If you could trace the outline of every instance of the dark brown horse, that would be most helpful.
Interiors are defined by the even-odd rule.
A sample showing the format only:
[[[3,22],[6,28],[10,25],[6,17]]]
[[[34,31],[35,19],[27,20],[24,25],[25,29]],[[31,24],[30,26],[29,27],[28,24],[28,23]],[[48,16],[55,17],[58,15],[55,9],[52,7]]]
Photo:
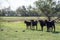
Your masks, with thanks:
[[[54,20],[50,21],[48,21],[46,20],[47,32],[50,30],[50,27],[53,31],[53,28],[55,33],[55,21]]]

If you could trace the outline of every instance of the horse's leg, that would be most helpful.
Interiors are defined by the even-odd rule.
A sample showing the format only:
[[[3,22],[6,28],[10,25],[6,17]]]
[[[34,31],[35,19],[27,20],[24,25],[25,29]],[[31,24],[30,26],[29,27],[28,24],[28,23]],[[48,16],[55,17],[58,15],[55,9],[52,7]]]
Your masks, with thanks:
[[[30,28],[31,30],[31,25]]]
[[[51,27],[47,27],[47,32],[49,32],[49,28]]]
[[[41,26],[41,31],[43,31],[43,26]]]
[[[53,25],[51,28],[51,33],[53,30]]]

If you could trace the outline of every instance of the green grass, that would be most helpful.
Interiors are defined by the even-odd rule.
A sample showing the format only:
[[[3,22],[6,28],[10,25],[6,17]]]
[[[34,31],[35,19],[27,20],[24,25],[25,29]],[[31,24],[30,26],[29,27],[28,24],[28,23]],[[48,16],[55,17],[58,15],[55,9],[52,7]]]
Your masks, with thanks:
[[[0,36],[0,40],[60,40],[60,24],[58,23],[56,23],[56,31],[59,33],[46,32],[46,27],[44,27],[44,31],[42,32],[43,31],[30,30],[31,29],[26,30],[26,27],[24,23],[20,21],[21,22],[0,22]],[[38,30],[40,30],[40,26],[38,24]],[[2,28],[3,30],[2,32],[1,30]],[[25,32],[22,31],[25,30]],[[19,32],[16,32],[17,31]]]

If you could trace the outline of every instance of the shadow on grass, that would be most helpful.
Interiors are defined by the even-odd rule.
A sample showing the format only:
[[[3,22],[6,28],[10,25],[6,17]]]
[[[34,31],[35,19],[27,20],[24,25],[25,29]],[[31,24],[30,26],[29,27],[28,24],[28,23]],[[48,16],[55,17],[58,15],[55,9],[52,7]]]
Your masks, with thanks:
[[[39,31],[43,31],[41,30],[36,30]]]
[[[35,29],[30,29],[33,31],[35,31]]]
[[[3,30],[4,26],[2,23],[2,22],[0,22],[0,31],[4,31],[4,28]]]
[[[36,29],[38,30],[35,29],[30,29],[33,31],[43,31],[41,30]]]
[[[55,34],[59,34],[60,32],[60,31],[56,31],[51,33]]]

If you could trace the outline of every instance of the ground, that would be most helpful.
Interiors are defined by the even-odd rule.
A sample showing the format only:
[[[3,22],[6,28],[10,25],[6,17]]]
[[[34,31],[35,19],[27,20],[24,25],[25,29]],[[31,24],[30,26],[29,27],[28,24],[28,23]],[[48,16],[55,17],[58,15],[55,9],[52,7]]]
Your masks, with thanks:
[[[0,22],[0,40],[60,40],[60,23],[56,23],[56,32],[55,33],[53,32],[46,32],[46,27],[44,27],[44,31],[43,32],[39,30],[42,30],[40,29],[40,25],[38,23],[38,30],[34,30],[26,29],[26,27],[23,21],[18,21],[16,22]]]

